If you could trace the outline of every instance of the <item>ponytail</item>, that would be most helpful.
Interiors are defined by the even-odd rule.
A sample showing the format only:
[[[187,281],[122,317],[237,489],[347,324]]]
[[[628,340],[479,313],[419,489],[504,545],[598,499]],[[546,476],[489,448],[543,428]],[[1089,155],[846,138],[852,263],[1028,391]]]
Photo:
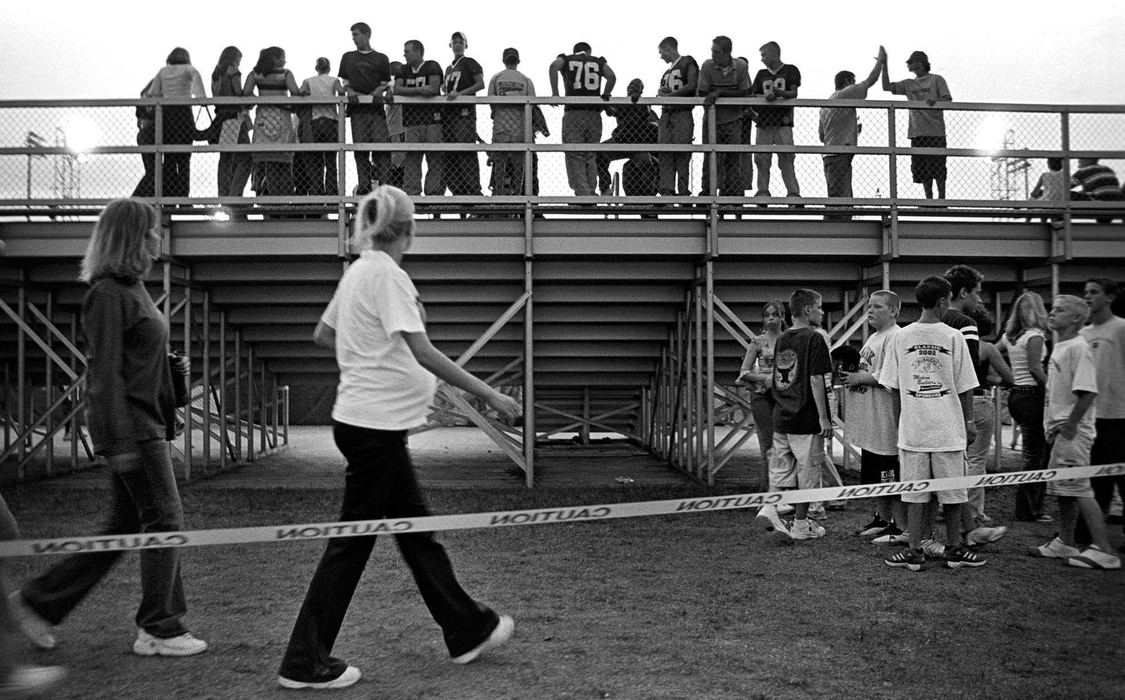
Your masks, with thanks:
[[[403,236],[412,234],[414,230],[414,206],[412,200],[401,190],[392,186],[382,185],[377,187],[360,201],[353,228],[353,246],[361,251],[392,243]]]

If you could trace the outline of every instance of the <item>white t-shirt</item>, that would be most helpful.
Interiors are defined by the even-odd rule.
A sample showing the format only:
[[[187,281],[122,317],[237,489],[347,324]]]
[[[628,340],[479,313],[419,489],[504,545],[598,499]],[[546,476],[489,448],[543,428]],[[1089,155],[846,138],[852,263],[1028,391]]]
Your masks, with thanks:
[[[407,273],[382,251],[365,251],[345,272],[329,305],[320,319],[336,332],[336,356],[341,373],[332,418],[338,422],[365,428],[390,431],[407,430],[424,424],[436,387],[436,378],[416,361],[402,334],[425,332],[424,311],[416,289]]]
[[[512,142],[524,141],[525,136],[525,107],[521,105],[498,105],[492,106],[493,134],[493,141]],[[507,68],[493,76],[489,82],[487,94],[491,96],[536,96],[535,88],[532,80],[517,70]]]
[[[1047,401],[1044,413],[1044,428],[1048,430],[1066,421],[1077,401],[1074,391],[1098,392],[1094,358],[1089,344],[1079,336],[1056,344],[1049,363],[1046,393]],[[1095,436],[1096,407],[1090,407],[1077,425],[1078,433],[1092,440]]]
[[[947,452],[965,450],[967,437],[959,395],[978,386],[978,382],[965,339],[961,332],[943,323],[924,323],[916,322],[900,330],[891,341],[878,380],[884,387],[900,390],[901,405],[898,436],[898,448],[918,452]]]
[[[898,453],[897,438],[898,428],[893,409],[893,396],[882,386],[861,386],[853,388],[844,388],[845,412],[845,434],[848,440],[859,448],[881,455],[894,455]],[[868,372],[874,377],[878,378],[893,339],[901,329],[896,324],[869,336],[860,353],[859,369]]]
[[[1110,320],[1101,324],[1086,326],[1080,330],[1080,334],[1090,345],[1095,362],[1099,392],[1095,402],[1097,417],[1105,419],[1125,419],[1125,319],[1114,315]]]
[[[856,109],[851,107],[846,108],[836,107],[822,107],[820,111],[819,133],[823,145],[856,146],[858,133]],[[855,100],[866,99],[868,92],[868,86],[864,81],[843,88],[832,93],[829,99],[842,99]],[[833,154],[824,154],[826,158]]]

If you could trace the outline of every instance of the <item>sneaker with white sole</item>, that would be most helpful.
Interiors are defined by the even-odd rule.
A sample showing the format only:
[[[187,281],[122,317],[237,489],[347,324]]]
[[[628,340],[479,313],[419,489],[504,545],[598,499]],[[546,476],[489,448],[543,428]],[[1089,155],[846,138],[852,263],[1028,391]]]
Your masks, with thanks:
[[[324,690],[337,689],[349,687],[358,682],[362,676],[361,672],[357,667],[347,666],[343,673],[335,679],[321,682],[307,682],[290,679],[280,675],[278,677],[278,682],[281,687],[291,689],[301,689]]]
[[[18,590],[9,595],[9,603],[13,614],[21,630],[35,646],[41,649],[48,650],[56,648],[57,641],[52,632],[52,625],[37,614],[25,601],[20,590]]]
[[[789,534],[795,540],[804,540],[821,538],[825,536],[826,532],[825,528],[816,523],[810,519],[794,520]]]
[[[59,666],[48,666],[16,665],[11,670],[6,678],[0,679],[0,697],[24,697],[46,693],[66,677],[66,668]]]
[[[1009,531],[1009,527],[1001,525],[1002,526],[979,526],[968,532],[966,536],[967,543],[971,546],[979,546],[997,541],[1004,537]]]
[[[884,560],[886,565],[897,568],[905,568],[911,571],[919,571],[923,568],[926,558],[921,549],[914,549],[908,548],[898,552]]]
[[[944,548],[944,557],[946,567],[953,569],[964,567],[968,567],[973,568],[983,566],[988,562],[986,560],[963,544]]]
[[[931,537],[921,542],[921,548],[926,558],[935,559],[942,559],[946,548],[944,544]]]
[[[820,503],[811,505],[807,513],[808,518],[818,521],[826,521],[828,518],[826,510],[823,503]]]
[[[891,525],[876,514],[872,521],[862,527],[856,532],[857,536],[864,537],[868,537],[880,534]]]
[[[781,517],[778,508],[772,505],[766,505],[760,509],[754,520],[754,528],[769,537],[777,544],[792,544],[790,528]]]
[[[467,664],[475,660],[486,650],[497,647],[507,642],[511,637],[514,631],[514,621],[512,617],[507,615],[501,615],[496,626],[485,640],[468,652],[452,658],[453,662],[459,664]]]
[[[1031,549],[1028,552],[1031,556],[1043,558],[1058,558],[1065,559],[1073,556],[1077,556],[1081,553],[1079,549],[1065,544],[1057,536],[1047,543]]]
[[[195,638],[191,633],[185,633],[171,638],[156,638],[141,628],[133,645],[133,653],[139,656],[155,656],[182,657],[195,655],[207,651],[208,645],[204,640]]]
[[[1112,554],[1105,552],[1095,545],[1090,545],[1087,549],[1083,550],[1077,555],[1071,556],[1066,559],[1067,564],[1074,567],[1092,569],[1116,570],[1121,568],[1121,562],[1120,558]]]
[[[907,544],[909,541],[909,533],[902,531],[895,525],[890,525],[882,531],[879,535],[872,539],[872,543],[878,545],[890,545]]]

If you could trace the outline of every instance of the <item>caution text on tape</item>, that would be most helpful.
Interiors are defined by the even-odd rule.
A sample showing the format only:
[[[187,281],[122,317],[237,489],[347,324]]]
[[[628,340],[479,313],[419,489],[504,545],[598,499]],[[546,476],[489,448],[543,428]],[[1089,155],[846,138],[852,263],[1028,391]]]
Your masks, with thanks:
[[[0,542],[0,557],[29,556],[270,542],[291,542],[323,539],[466,529],[476,529],[706,512],[805,502],[859,499],[908,493],[923,493],[968,488],[981,488],[1125,474],[1125,463],[1049,470],[832,487],[824,488],[699,497],[666,500],[388,519],[313,523],[182,531],[13,540]]]

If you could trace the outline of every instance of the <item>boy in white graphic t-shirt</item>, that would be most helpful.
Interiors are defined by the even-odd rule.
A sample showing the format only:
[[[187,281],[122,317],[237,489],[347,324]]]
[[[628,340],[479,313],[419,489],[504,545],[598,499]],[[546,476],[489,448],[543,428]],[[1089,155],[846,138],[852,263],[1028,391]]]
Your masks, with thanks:
[[[878,377],[879,383],[892,391],[895,409],[899,416],[898,442],[902,478],[907,481],[965,476],[965,447],[976,438],[971,391],[978,383],[966,342],[961,332],[940,321],[951,300],[951,285],[945,278],[933,276],[920,281],[914,293],[923,310],[921,319],[896,333]],[[962,510],[968,507],[967,490],[963,488],[937,492],[937,498],[944,508],[947,527],[946,565],[951,568],[982,566],[987,562],[967,547],[962,529]],[[921,547],[921,532],[925,504],[932,494],[906,492],[901,498],[907,505],[909,548],[885,560],[888,565],[918,571],[925,560]]]

